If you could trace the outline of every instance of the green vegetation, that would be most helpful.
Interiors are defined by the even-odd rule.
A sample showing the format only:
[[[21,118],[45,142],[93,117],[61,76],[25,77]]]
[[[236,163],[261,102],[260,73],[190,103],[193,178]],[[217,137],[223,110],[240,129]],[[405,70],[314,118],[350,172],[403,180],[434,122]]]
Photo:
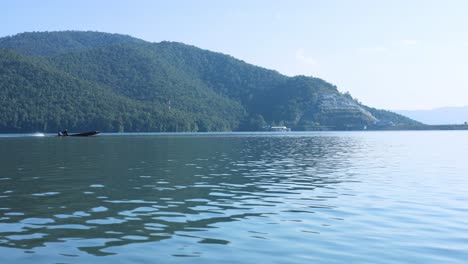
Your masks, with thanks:
[[[73,31],[61,31],[59,32],[36,32],[24,33],[8,37],[0,38],[0,47],[2,48],[15,50],[24,55],[32,55],[45,56],[79,51],[92,49],[100,47],[105,47],[120,44],[142,44],[146,42],[129,36],[122,35],[88,31],[87,32]]]
[[[274,71],[251,65],[227,55],[216,53],[180,43],[168,42],[152,43],[122,35],[94,32],[65,31],[61,32],[25,33],[0,39],[0,132],[30,132],[34,131],[55,132],[65,128],[73,131],[84,130],[100,130],[108,132],[169,131],[207,131],[260,130],[266,125],[286,125],[296,130],[319,129],[360,129],[364,126],[383,119],[406,126],[421,125],[415,121],[388,111],[374,109],[360,104],[348,94],[341,94],[336,87],[320,79],[305,76],[287,77]]]

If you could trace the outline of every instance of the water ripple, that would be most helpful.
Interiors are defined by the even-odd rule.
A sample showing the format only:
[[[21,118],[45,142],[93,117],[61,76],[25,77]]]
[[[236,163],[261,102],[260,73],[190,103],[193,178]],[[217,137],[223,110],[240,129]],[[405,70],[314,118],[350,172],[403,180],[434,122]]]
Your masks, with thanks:
[[[25,263],[33,256],[39,263],[62,262],[153,262],[157,260],[175,262],[182,257],[201,263],[218,263],[229,259],[236,263],[257,262],[298,263],[318,262],[395,263],[401,262],[438,263],[463,263],[467,258],[468,230],[465,221],[468,217],[466,206],[468,182],[464,174],[468,168],[462,157],[468,156],[468,145],[458,133],[433,138],[426,133],[409,133],[335,133],[218,135],[211,137],[194,135],[186,136],[145,136],[99,137],[92,141],[57,141],[50,138],[13,138],[1,141],[0,151],[8,149],[8,153],[0,153],[5,160],[0,169],[2,207],[0,211],[0,262],[5,263]],[[437,147],[437,156],[431,149]]]

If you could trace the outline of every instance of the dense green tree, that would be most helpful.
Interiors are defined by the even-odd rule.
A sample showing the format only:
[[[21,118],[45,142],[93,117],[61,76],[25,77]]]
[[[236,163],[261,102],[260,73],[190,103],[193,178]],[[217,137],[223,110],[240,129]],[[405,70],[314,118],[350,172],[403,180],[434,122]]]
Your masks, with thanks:
[[[420,125],[415,121],[388,111],[371,108],[361,104],[349,94],[341,94],[334,85],[317,78],[303,76],[287,77],[274,71],[251,65],[227,55],[221,54],[174,42],[149,43],[129,36],[96,32],[63,31],[25,33],[0,39],[0,132],[29,132],[36,131],[55,132],[65,128],[72,130],[100,130],[108,132],[179,131],[208,131],[261,130],[265,125],[282,124],[298,129],[359,129],[378,120],[388,120],[400,125]]]

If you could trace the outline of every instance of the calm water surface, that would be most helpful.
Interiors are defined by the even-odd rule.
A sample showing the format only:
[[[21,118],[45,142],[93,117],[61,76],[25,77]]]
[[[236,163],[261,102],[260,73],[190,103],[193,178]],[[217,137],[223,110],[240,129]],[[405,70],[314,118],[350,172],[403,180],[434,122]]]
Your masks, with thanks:
[[[77,138],[0,136],[0,263],[302,263],[465,263],[468,259],[468,133],[460,131],[431,132],[377,132],[217,134],[189,134],[103,135],[87,138]]]

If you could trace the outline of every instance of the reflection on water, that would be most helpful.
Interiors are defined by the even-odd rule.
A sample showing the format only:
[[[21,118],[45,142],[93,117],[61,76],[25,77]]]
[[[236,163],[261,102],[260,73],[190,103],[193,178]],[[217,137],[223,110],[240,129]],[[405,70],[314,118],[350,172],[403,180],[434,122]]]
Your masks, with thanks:
[[[468,200],[461,188],[468,185],[458,171],[468,168],[453,161],[458,158],[442,159],[427,152],[421,135],[390,133],[311,133],[307,134],[232,134],[188,135],[104,136],[92,138],[0,138],[0,208],[0,260],[20,262],[35,260],[39,262],[82,262],[149,261],[177,262],[189,257],[191,262],[219,262],[229,257],[234,262],[303,262],[317,260],[340,263],[347,259],[363,262],[391,262],[405,260],[435,261],[448,260],[461,262],[467,253],[459,248],[468,241],[467,228],[457,218],[468,214],[462,205]],[[451,219],[450,223],[439,216],[440,212]],[[439,203],[444,207],[432,207]],[[445,196],[434,198],[435,194]]]

